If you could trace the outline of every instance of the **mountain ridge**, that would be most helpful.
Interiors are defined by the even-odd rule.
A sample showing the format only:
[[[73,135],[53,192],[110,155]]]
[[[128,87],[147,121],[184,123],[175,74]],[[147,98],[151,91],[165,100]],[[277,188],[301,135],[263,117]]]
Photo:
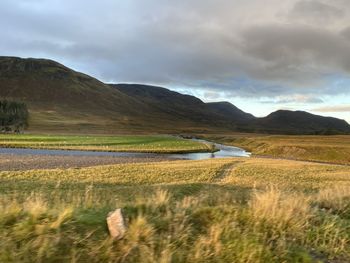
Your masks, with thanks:
[[[186,132],[242,131],[266,133],[309,134],[336,133],[350,133],[350,125],[343,120],[315,115],[305,112],[298,112],[277,111],[263,118],[257,118],[252,115],[241,110],[229,102],[218,102],[206,103],[193,96],[183,94],[161,87],[139,84],[107,84],[85,74],[73,70],[53,60],[28,58],[24,59],[16,57],[0,57],[0,98],[12,99],[25,102],[28,106],[30,113],[30,126],[31,130],[64,131],[83,131],[114,133],[143,132],[177,133]]]

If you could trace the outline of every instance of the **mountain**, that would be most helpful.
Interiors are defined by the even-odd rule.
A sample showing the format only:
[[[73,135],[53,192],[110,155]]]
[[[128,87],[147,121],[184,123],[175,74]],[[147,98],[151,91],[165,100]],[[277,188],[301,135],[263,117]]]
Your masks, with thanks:
[[[232,130],[244,132],[250,132],[269,133],[276,134],[280,133],[287,134],[325,134],[350,133],[350,125],[345,121],[334,118],[315,115],[306,112],[298,111],[295,112],[282,110],[272,113],[266,117],[262,118],[257,118],[252,115],[241,110],[229,102],[219,102],[205,103],[196,97],[182,94],[160,87],[136,84],[111,84],[111,86],[117,89],[121,92],[147,104],[151,105],[159,111],[169,113],[174,119],[188,118],[198,123],[209,123],[213,126],[217,126]]]
[[[103,133],[148,133],[152,132],[167,133],[190,133],[232,131],[305,134],[326,133],[343,133],[350,132],[350,126],[344,121],[337,119],[318,116],[303,112],[278,111],[264,118],[256,118],[252,115],[242,111],[230,103],[226,102],[205,103],[196,97],[182,94],[160,87],[135,84],[106,84],[85,74],[77,72],[54,61],[45,59],[25,59],[14,57],[0,57],[0,99],[4,98],[23,102],[27,104],[30,114],[29,126],[31,130],[38,131]]]
[[[132,98],[87,75],[72,70],[52,60],[40,59],[24,59],[13,57],[0,57],[0,97],[5,98],[23,101],[27,104],[30,112],[30,127],[33,129],[64,130],[66,129],[71,130],[102,126],[107,125],[111,125],[115,122],[124,124],[126,116],[133,116],[138,117],[138,111],[136,107],[143,109],[144,105]]]
[[[225,118],[232,120],[232,121],[247,122],[255,119],[255,118],[252,114],[244,112],[232,104],[228,102],[222,101],[224,102],[217,102],[207,103],[208,107],[214,112],[220,115],[225,116]]]
[[[197,122],[207,123],[211,121],[215,121],[217,117],[215,113],[212,113],[205,103],[199,99],[193,96],[181,94],[161,87],[136,84],[111,84],[110,86],[121,92],[142,102],[154,108],[156,110],[168,114],[170,118],[177,119],[191,120]]]
[[[182,117],[188,118],[194,121],[198,122],[217,124],[226,127],[231,128],[236,125],[236,126],[249,120],[256,119],[253,115],[244,112],[228,102],[205,103],[194,96],[181,94],[161,87],[147,85],[133,84],[111,84],[111,86],[128,95],[156,108],[161,111],[168,113],[179,118]]]
[[[350,126],[345,120],[341,120],[336,118],[319,116],[307,112],[301,111],[297,111],[279,110],[274,112],[263,118],[257,119],[254,124],[259,127],[257,129],[265,132],[272,133],[307,134],[327,134],[346,133],[350,133]]]
[[[157,98],[160,103],[152,103],[148,100],[136,96],[128,95],[126,91],[122,92],[114,87],[82,73],[77,72],[51,60],[30,58],[26,59],[14,57],[0,57],[0,98],[4,98],[21,101],[27,104],[30,114],[29,127],[33,130],[43,131],[82,132],[86,131],[91,132],[125,133],[134,132],[196,132],[211,130],[211,123],[216,123],[216,117],[207,112],[202,112],[201,106],[205,104],[195,97],[188,96],[187,100],[183,100],[184,95],[160,88],[170,100]],[[172,110],[173,105],[168,104],[172,99],[179,105]],[[226,126],[222,121],[217,127]]]

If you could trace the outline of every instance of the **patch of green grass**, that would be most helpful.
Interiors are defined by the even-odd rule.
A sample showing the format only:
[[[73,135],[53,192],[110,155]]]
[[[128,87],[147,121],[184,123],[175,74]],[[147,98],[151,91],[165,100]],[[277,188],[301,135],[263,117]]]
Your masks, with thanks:
[[[202,152],[211,151],[210,145],[169,136],[88,136],[60,135],[0,135],[0,147],[32,148],[43,149],[56,149],[79,150],[105,151],[138,152],[163,153],[177,153]]]

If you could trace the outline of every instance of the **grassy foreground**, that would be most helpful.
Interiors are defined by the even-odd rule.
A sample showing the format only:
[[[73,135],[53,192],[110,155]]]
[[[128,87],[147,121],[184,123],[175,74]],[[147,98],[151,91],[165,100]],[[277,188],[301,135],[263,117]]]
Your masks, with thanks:
[[[233,158],[201,161],[181,161],[135,164],[123,164],[76,169],[65,169],[0,172],[0,262],[232,262],[350,262],[350,167],[307,163],[294,161],[251,158]],[[125,238],[119,241],[113,241],[109,237],[106,225],[106,214],[116,208],[122,208],[128,225],[128,229]]]
[[[41,149],[55,149],[78,150],[106,151],[137,152],[164,153],[176,153],[197,152],[210,151],[212,146],[192,141],[169,136],[97,136],[57,135],[4,135],[4,134],[0,136],[0,147],[32,148]]]
[[[263,136],[246,134],[242,135],[237,135],[231,135],[203,136],[210,140],[241,147],[251,152],[256,155],[262,155],[272,157],[290,158],[292,159],[314,161],[335,163],[342,164],[350,164],[350,135],[336,136],[291,136],[285,135]]]

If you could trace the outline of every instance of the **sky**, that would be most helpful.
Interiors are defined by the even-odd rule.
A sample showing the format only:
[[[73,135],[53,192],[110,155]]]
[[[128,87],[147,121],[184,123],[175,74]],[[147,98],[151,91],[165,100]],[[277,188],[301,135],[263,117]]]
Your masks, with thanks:
[[[157,85],[200,97],[203,101],[229,101],[244,110],[258,116],[265,116],[276,109],[305,110],[319,115],[339,117],[350,122],[350,9],[349,0],[161,0],[0,0],[0,55],[53,59],[74,69],[89,74],[107,83],[141,83]]]

